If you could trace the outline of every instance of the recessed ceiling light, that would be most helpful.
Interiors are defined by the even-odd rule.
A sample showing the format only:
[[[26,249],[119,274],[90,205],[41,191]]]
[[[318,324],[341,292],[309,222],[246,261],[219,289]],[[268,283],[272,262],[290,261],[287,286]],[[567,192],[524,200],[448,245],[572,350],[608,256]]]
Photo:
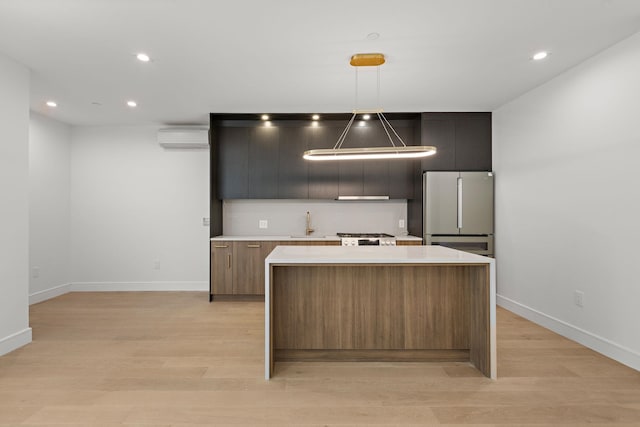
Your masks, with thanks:
[[[366,122],[364,121],[360,121],[359,124],[360,127],[364,127],[366,124]]]
[[[319,125],[320,124],[316,121],[312,121],[311,126],[314,127],[318,127]]]
[[[363,120],[368,120],[370,119],[370,115],[369,114],[365,114],[362,116]]]
[[[47,100],[46,105],[49,107],[53,108],[57,107],[57,103],[54,101],[50,101],[52,100],[48,101]]]
[[[546,58],[548,56],[548,52],[544,51],[540,51],[532,56],[532,59],[538,61],[536,60],[541,60]]]
[[[148,62],[150,61],[150,57],[147,54],[143,53],[138,53],[136,56],[137,59],[142,62]]]
[[[316,121],[319,120],[320,116],[317,114],[313,114],[312,116],[312,120]]]
[[[272,125],[273,124],[269,121],[265,121],[264,124],[266,127],[271,127]]]
[[[265,121],[269,120],[269,115],[265,114],[264,113],[261,117],[261,120]]]
[[[132,108],[137,106],[137,103],[135,101],[131,100],[129,101],[127,101],[127,105]]]
[[[380,34],[376,32],[371,32],[373,33],[370,33],[365,37],[369,40],[377,40],[380,36]]]

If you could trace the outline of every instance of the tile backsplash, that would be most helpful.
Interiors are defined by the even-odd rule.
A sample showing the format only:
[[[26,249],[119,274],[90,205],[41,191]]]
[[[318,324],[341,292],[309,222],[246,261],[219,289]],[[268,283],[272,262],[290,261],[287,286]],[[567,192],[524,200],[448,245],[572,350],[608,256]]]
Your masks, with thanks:
[[[223,234],[239,236],[247,235],[266,236],[280,235],[291,236],[300,236],[305,234],[307,210],[311,215],[311,227],[315,230],[312,235],[317,236],[334,235],[338,232],[383,232],[398,236],[406,235],[407,211],[407,200],[365,201],[290,200],[224,200],[223,205]],[[404,221],[404,228],[399,228],[400,220]],[[259,227],[266,224],[267,228]]]

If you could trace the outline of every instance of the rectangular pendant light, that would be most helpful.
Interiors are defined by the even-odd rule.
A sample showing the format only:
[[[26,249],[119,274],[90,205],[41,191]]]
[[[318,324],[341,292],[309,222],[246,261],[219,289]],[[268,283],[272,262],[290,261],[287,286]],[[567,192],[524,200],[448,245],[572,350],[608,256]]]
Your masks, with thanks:
[[[307,160],[318,161],[383,159],[406,159],[426,157],[436,153],[436,146],[407,146],[384,115],[382,109],[368,110],[360,110],[356,109],[343,132],[332,149],[318,149],[308,150],[303,153],[303,158]],[[389,141],[390,146],[383,147],[341,148],[357,115],[358,114],[375,114],[380,121]],[[367,66],[378,67],[385,63],[385,55],[380,53],[367,53],[363,54],[356,54],[351,57],[350,64],[356,68],[356,107],[357,105],[357,85],[358,67]],[[379,68],[377,68],[378,92],[379,99],[380,74]],[[393,142],[392,134],[397,140],[397,144]]]
[[[431,146],[400,146],[396,147],[377,147],[355,148],[314,149],[305,151],[303,155],[303,159],[315,161],[342,160],[356,160],[379,159],[406,159],[426,157],[436,153],[435,147]]]

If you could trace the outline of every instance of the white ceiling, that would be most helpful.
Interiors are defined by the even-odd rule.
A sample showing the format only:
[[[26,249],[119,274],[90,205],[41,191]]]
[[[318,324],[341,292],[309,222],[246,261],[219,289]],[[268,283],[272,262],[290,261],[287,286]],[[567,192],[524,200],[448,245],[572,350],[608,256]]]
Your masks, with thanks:
[[[347,64],[351,55],[360,52],[383,52],[388,60],[380,69],[381,79],[380,94],[381,106],[387,111],[490,111],[613,44],[640,30],[640,0],[627,0],[249,0],[0,0],[0,52],[32,69],[31,109],[74,125],[147,124],[206,124],[209,112],[349,112],[355,107],[355,69]],[[362,68],[359,87],[359,107],[375,107],[375,73]],[[538,63],[529,59],[534,52],[544,49],[551,51],[550,57]],[[136,52],[146,51],[154,61],[144,64],[135,59]],[[54,111],[44,105],[49,98],[60,104]],[[133,110],[124,104],[134,98],[140,106]],[[372,31],[381,34],[377,40],[366,39]]]

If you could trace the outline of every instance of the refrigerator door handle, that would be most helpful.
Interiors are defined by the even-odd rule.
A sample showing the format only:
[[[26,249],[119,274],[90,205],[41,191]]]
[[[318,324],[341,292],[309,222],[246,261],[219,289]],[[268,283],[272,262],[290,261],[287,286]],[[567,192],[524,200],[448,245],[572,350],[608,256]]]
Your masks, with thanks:
[[[463,218],[463,186],[462,177],[458,177],[457,180],[457,228],[462,230],[463,224],[462,225]]]

